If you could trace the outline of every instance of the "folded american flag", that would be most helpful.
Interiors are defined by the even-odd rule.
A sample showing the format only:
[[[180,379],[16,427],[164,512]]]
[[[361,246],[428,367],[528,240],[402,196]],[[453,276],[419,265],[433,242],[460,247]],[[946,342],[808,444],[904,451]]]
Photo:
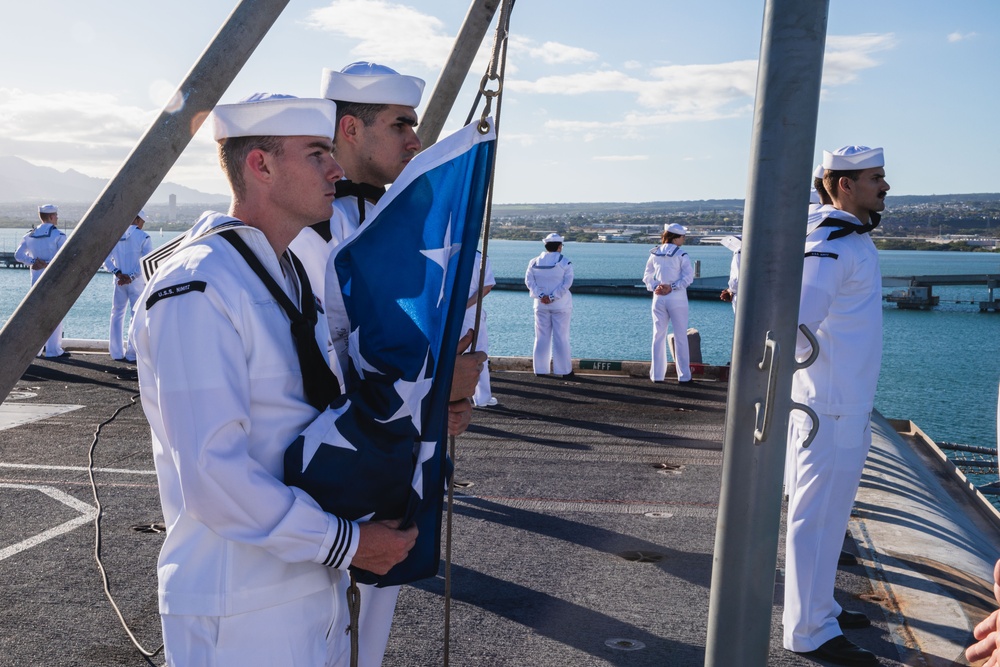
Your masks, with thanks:
[[[405,525],[416,523],[420,533],[407,559],[382,577],[357,569],[358,581],[387,587],[436,575],[439,566],[441,513],[450,467],[446,452],[448,400],[455,358],[482,221],[495,147],[495,132],[481,134],[473,123],[418,155],[406,168],[361,228],[331,256],[327,279],[327,309],[345,311],[350,323],[347,391],[313,422],[289,448],[285,456],[285,483],[306,490],[327,511],[350,520],[403,519]]]

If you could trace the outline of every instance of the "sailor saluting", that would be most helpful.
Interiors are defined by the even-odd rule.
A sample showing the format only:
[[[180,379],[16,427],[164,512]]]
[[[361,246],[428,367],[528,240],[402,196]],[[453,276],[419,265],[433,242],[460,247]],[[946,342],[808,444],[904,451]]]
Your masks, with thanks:
[[[30,278],[33,286],[66,240],[66,234],[57,228],[58,218],[58,208],[50,203],[37,207],[41,224],[25,235],[15,253],[15,260],[30,267]],[[47,340],[43,352],[38,355],[50,358],[62,356],[66,354],[61,346],[62,330],[62,323],[60,322]]]

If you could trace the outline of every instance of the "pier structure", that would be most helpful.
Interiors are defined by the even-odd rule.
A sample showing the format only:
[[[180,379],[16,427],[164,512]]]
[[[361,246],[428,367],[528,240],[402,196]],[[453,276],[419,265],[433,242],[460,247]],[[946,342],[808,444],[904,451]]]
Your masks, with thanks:
[[[907,276],[882,277],[883,288],[899,288],[886,295],[885,300],[895,304],[901,309],[928,309],[938,305],[941,297],[933,294],[932,287],[937,286],[974,286],[985,285],[988,290],[987,300],[978,302],[980,312],[1000,312],[1000,299],[996,298],[994,290],[1000,285],[1000,274],[960,274],[948,275],[937,275]]]

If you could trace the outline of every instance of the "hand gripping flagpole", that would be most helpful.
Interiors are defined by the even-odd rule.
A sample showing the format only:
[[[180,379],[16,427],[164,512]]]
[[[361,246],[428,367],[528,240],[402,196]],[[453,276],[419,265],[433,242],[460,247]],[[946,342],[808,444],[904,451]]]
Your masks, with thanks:
[[[498,146],[499,140],[502,93],[508,43],[510,14],[515,0],[504,0],[494,37],[490,64],[481,82],[480,89],[466,125],[470,122],[480,98],[485,97],[486,101],[478,127],[481,133],[488,133],[490,128],[487,119],[490,114],[493,98],[497,99],[494,123]],[[448,485],[445,540],[444,645],[443,667],[449,667],[450,649],[451,571],[452,524],[454,495],[454,481]],[[474,351],[478,340],[486,267],[496,168],[496,162],[494,157],[487,194],[476,308],[473,330],[473,338],[470,349]],[[457,468],[455,436],[449,436],[449,453],[454,467],[452,475],[453,481]],[[496,81],[496,89],[488,89],[490,81]]]

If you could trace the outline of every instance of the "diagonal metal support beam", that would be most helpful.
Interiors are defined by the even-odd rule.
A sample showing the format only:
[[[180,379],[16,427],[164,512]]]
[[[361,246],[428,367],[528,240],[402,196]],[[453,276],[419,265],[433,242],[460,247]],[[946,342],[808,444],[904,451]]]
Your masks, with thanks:
[[[451,111],[459,92],[487,32],[496,10],[500,4],[500,0],[473,0],[449,58],[440,76],[418,126],[418,135],[425,148],[436,142]]]
[[[148,200],[290,0],[242,0],[202,54],[165,108],[150,127],[39,279],[33,286],[0,332],[0,398],[5,398],[28,367],[45,340],[78,298],[122,234]]]

